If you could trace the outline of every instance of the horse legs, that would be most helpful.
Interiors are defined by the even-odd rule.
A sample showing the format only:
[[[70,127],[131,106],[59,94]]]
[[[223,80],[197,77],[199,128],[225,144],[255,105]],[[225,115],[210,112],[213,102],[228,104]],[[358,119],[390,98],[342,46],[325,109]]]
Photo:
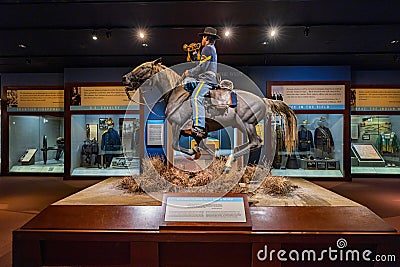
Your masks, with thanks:
[[[214,156],[215,153],[210,148],[205,145],[204,140],[205,139],[201,139],[200,142],[201,143],[198,143],[200,148],[206,151],[209,155]],[[197,140],[196,141],[197,143]]]
[[[246,124],[246,123],[240,126],[243,126],[238,129],[246,133],[248,138],[249,142],[246,143],[237,147],[236,152],[235,152],[229,156],[227,161],[225,165],[225,172],[229,172],[229,171],[232,167],[232,163],[238,158],[244,155],[250,151],[259,148],[261,145],[261,138],[257,135],[255,125],[253,124]]]
[[[178,126],[176,125],[172,125],[172,133],[173,137],[172,144],[172,148],[177,151],[179,151],[186,154],[191,156],[198,153],[199,151],[196,149],[187,149],[179,146],[180,135],[180,130]]]

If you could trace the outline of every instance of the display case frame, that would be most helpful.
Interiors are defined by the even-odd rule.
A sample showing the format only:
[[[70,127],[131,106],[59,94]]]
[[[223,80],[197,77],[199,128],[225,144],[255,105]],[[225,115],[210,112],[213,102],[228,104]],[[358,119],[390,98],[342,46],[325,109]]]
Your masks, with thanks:
[[[398,104],[400,100],[400,84],[360,84],[362,83],[352,85],[351,90],[351,124],[356,116],[361,117],[390,118],[391,121],[394,116],[400,118],[400,105]],[[351,167],[351,176],[355,178],[369,176],[367,177],[398,178],[400,171],[400,166],[395,166],[398,168],[387,168],[387,166],[371,166],[372,170],[368,172],[356,170]],[[361,138],[361,142],[365,143],[369,142],[374,143],[374,135],[369,135],[368,136],[362,135],[359,139]],[[357,101],[357,93],[363,93],[364,102]],[[395,127],[397,130],[397,134],[400,134],[400,127]],[[350,145],[357,142],[357,140],[355,141],[351,140]],[[399,155],[394,156],[396,157],[400,161]],[[355,160],[352,157],[351,160]]]
[[[31,86],[27,85],[21,86],[11,86],[4,86],[2,92],[3,97],[7,100],[1,104],[1,115],[2,125],[9,125],[11,116],[51,116],[64,119],[64,126],[65,128],[65,118],[64,118],[65,102],[62,101],[63,106],[60,105],[61,100],[53,106],[49,106],[48,99],[44,100],[43,106],[37,103],[40,99],[42,93],[53,94],[55,96],[64,92],[63,86],[55,85],[37,85]],[[10,172],[10,151],[9,147],[10,143],[10,131],[9,127],[1,127],[1,148],[2,146],[1,155],[2,160],[1,163],[1,175],[8,175],[16,176],[27,175],[54,176],[64,176],[65,172],[65,160],[64,163],[64,171],[60,172],[35,172],[33,173],[28,171]],[[32,107],[25,107],[27,106],[20,107],[18,104],[18,100],[14,103],[10,103],[11,99],[7,99],[8,92],[16,92],[19,90],[26,92],[36,92],[34,99],[30,99]],[[39,147],[37,153],[41,152]],[[46,96],[50,98],[52,96]],[[64,94],[63,101],[65,98]]]
[[[317,96],[311,99],[313,100],[308,100],[306,95],[300,96],[296,95],[296,92],[292,90],[292,100],[289,104],[295,112],[296,116],[309,114],[314,116],[318,114],[323,115],[330,115],[334,114],[342,116],[343,120],[343,127],[341,144],[342,144],[342,162],[341,170],[342,176],[333,177],[331,176],[312,177],[311,179],[324,180],[340,180],[351,181],[350,168],[350,159],[347,158],[350,153],[350,144],[347,144],[345,140],[350,140],[350,81],[268,81],[266,88],[266,94],[268,98],[277,98],[272,89],[274,86],[281,87],[287,86],[290,87],[298,87],[302,90],[304,94],[312,94],[316,90],[322,90],[318,88],[325,86],[332,87],[330,100],[329,100],[323,96],[319,100]],[[310,168],[315,166],[315,169],[322,168],[323,161],[317,162],[312,166]],[[324,169],[332,168],[332,162],[325,162]],[[303,103],[296,104],[294,101],[303,101]],[[305,176],[308,180],[310,177]],[[335,104],[330,104],[330,102],[335,103]]]
[[[65,156],[71,159],[72,155],[71,147],[72,137],[72,116],[79,115],[99,115],[102,119],[101,115],[108,114],[117,116],[128,115],[138,116],[140,121],[140,126],[139,130],[141,134],[139,138],[139,158],[142,159],[144,154],[144,146],[143,148],[144,140],[144,111],[142,105],[138,105],[137,109],[131,110],[124,109],[117,105],[112,105],[106,108],[106,109],[99,107],[83,109],[71,109],[71,93],[74,87],[118,87],[122,86],[121,83],[113,82],[71,82],[65,84],[65,93],[66,109],[65,114],[66,118],[65,122],[66,138],[66,144]],[[87,175],[83,176],[77,175],[72,175],[73,170],[71,169],[72,165],[71,160],[68,160],[65,165],[65,179],[102,179],[110,176],[106,174],[100,175]],[[116,130],[120,132],[119,126]]]

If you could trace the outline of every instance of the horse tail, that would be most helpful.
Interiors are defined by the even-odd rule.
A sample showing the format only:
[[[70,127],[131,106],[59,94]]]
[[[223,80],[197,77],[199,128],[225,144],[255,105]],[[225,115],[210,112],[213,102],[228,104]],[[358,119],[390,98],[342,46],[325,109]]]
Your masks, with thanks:
[[[263,98],[264,102],[265,102],[266,106],[272,113],[280,115],[284,119],[285,139],[285,146],[286,150],[289,154],[293,152],[297,141],[298,132],[297,125],[297,118],[295,114],[291,108],[284,102],[280,100],[274,100],[266,98]]]

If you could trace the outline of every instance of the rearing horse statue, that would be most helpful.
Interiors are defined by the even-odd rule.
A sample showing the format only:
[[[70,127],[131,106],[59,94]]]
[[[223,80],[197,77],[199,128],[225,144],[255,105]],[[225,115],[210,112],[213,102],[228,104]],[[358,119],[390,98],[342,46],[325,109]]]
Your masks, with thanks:
[[[248,142],[236,148],[236,152],[229,156],[226,165],[226,170],[229,170],[233,161],[247,153],[251,150],[261,147],[262,139],[256,134],[256,125],[268,114],[277,114],[283,117],[285,124],[285,142],[286,150],[289,154],[293,151],[297,137],[297,120],[295,115],[291,108],[284,101],[261,98],[249,92],[235,89],[237,96],[237,106],[234,108],[229,107],[221,114],[215,114],[211,115],[206,112],[206,126],[208,132],[216,131],[225,127],[230,126],[239,130],[247,136]],[[206,147],[202,139],[194,136],[193,137],[199,145],[191,149],[180,147],[179,142],[181,135],[189,135],[186,127],[191,125],[192,108],[190,102],[190,96],[181,83],[182,77],[171,69],[161,64],[161,59],[144,63],[135,68],[130,72],[123,76],[122,82],[126,87],[126,91],[129,98],[130,98],[129,92],[138,90],[146,81],[146,86],[159,89],[166,104],[165,114],[172,127],[172,132],[173,136],[172,145],[173,149],[189,155],[198,155],[200,151],[199,147],[211,154],[213,153],[210,149]]]

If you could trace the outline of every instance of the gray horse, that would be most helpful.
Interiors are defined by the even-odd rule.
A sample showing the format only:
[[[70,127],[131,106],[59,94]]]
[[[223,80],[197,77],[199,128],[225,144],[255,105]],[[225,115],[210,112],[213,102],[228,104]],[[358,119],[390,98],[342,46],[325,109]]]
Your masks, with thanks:
[[[161,59],[144,63],[134,69],[122,77],[122,82],[126,87],[126,92],[130,100],[130,92],[135,92],[140,88],[153,88],[157,87],[161,92],[162,97],[167,104],[165,114],[172,127],[173,140],[172,143],[172,148],[185,154],[199,156],[200,148],[205,150],[212,155],[214,153],[205,146],[203,140],[193,136],[198,145],[191,149],[184,148],[179,146],[179,140],[182,135],[190,135],[191,120],[192,108],[190,102],[190,95],[183,87],[182,82],[182,77],[173,70],[161,64]],[[268,114],[274,113],[282,116],[285,123],[285,143],[287,152],[291,153],[297,140],[297,120],[295,114],[287,104],[281,101],[261,98],[249,92],[235,89],[237,96],[237,107],[233,108],[227,106],[226,111],[215,114],[206,113],[206,127],[208,132],[216,131],[223,128],[230,126],[238,129],[247,136],[248,142],[235,148],[235,153],[229,156],[226,165],[226,169],[229,170],[233,161],[247,153],[251,150],[261,147],[262,139],[256,134],[256,124]]]

